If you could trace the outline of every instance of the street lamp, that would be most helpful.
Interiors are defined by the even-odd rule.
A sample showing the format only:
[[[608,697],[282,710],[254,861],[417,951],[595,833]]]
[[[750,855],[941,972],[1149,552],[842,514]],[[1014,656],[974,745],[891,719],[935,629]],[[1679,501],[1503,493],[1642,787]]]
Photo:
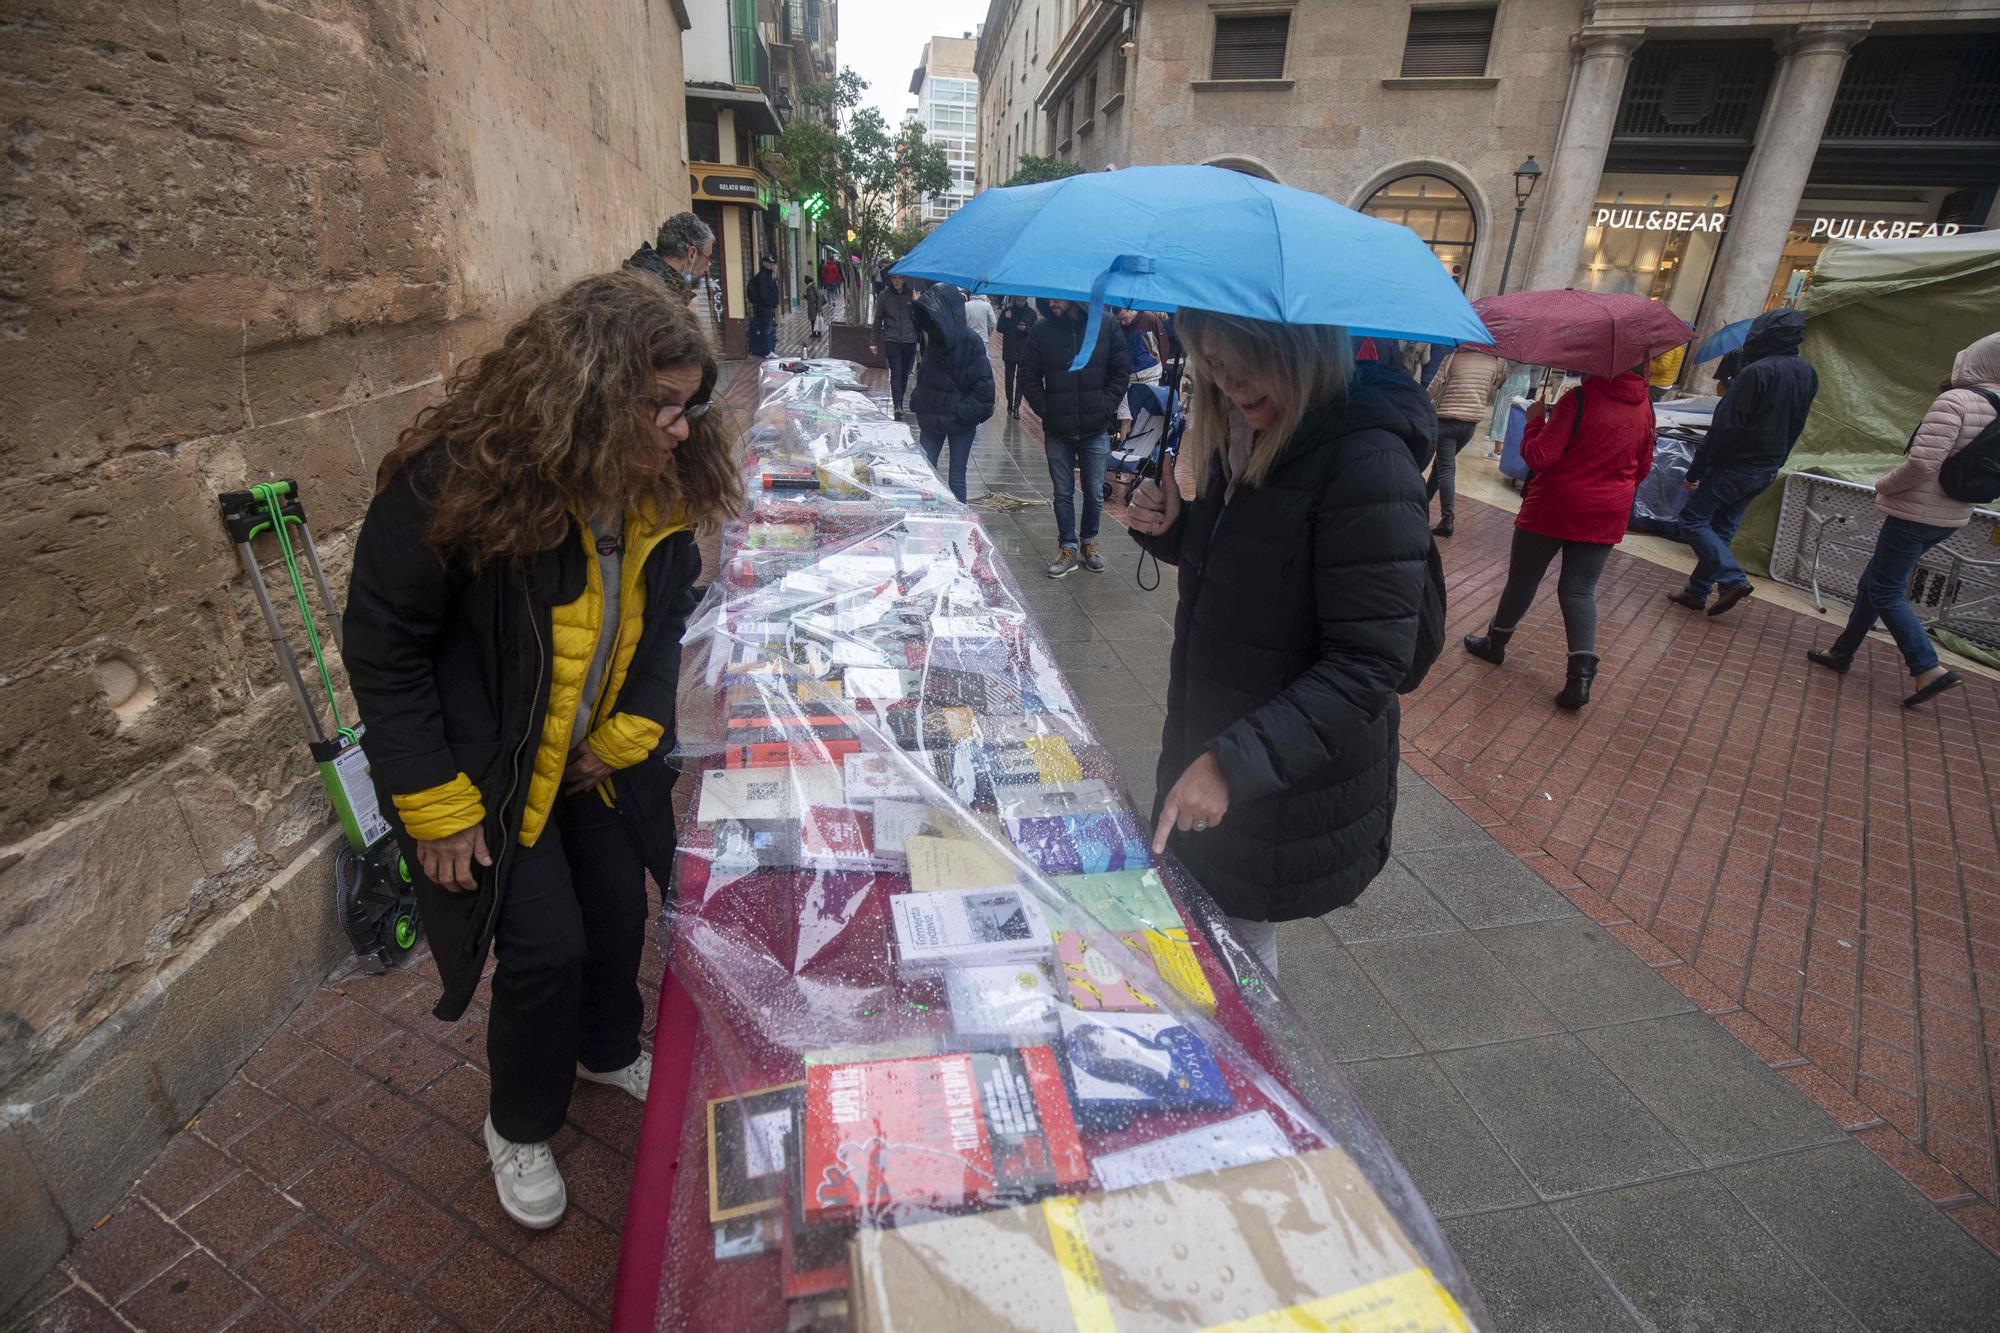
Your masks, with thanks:
[[[1534,156],[1530,155],[1513,173],[1516,199],[1516,208],[1512,228],[1500,278],[1498,293],[1503,295],[1507,288],[1507,282],[1522,220],[1526,205],[1543,173]]]

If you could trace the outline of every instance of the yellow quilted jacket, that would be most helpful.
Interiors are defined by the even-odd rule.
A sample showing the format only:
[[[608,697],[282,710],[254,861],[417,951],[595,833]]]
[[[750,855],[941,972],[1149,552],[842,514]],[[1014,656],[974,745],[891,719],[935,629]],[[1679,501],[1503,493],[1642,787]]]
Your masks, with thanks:
[[[602,573],[585,524],[578,524],[579,539],[586,547],[587,586],[575,600],[553,608],[549,695],[518,837],[522,846],[533,846],[544,828],[558,792],[573,740],[572,732],[580,694],[600,632],[603,610]],[[685,523],[656,524],[638,508],[628,508],[624,522],[618,625],[584,744],[613,770],[627,768],[649,757],[664,733],[662,722],[630,713],[608,711],[619,695],[644,628],[646,590],[642,575],[647,558],[664,539],[686,528]],[[476,785],[462,771],[449,782],[414,794],[394,796],[395,805],[411,836],[424,841],[450,836],[483,821],[486,812]]]

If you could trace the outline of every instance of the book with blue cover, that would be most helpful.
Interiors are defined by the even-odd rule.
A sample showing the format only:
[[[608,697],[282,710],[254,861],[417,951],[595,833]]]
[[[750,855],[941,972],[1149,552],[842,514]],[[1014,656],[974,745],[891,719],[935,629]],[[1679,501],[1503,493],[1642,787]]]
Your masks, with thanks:
[[[1060,1013],[1063,1050],[1076,1106],[1085,1112],[1228,1109],[1234,1102],[1218,1064],[1204,1042],[1171,1014],[1085,1012],[1066,1009]]]
[[[1146,868],[1152,864],[1145,832],[1130,815],[1120,811],[1111,813],[1032,816],[1006,819],[1006,829],[1015,846],[1045,874],[1067,876]]]

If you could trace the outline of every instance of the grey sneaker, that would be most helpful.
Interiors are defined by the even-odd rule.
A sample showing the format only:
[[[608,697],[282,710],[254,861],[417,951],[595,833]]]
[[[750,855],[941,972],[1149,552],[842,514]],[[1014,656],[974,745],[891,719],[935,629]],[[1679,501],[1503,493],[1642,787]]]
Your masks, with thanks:
[[[1095,573],[1105,572],[1106,564],[1101,555],[1097,542],[1086,542],[1082,544],[1081,561],[1084,568]]]
[[[548,1143],[514,1143],[498,1134],[489,1116],[482,1126],[500,1202],[508,1216],[526,1228],[541,1230],[555,1226],[566,1210],[566,1186]]]
[[[1080,565],[1077,552],[1073,548],[1064,547],[1061,551],[1057,560],[1047,567],[1047,576],[1052,579],[1060,579],[1074,572]]]

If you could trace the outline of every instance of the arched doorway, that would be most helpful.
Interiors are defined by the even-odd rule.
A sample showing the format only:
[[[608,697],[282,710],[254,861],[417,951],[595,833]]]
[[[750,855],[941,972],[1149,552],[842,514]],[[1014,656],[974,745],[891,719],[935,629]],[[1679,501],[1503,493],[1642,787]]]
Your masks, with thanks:
[[[1359,210],[1366,215],[1410,227],[1429,246],[1463,289],[1468,283],[1478,232],[1477,215],[1466,194],[1448,179],[1433,174],[1415,173],[1392,178],[1369,195]]]

